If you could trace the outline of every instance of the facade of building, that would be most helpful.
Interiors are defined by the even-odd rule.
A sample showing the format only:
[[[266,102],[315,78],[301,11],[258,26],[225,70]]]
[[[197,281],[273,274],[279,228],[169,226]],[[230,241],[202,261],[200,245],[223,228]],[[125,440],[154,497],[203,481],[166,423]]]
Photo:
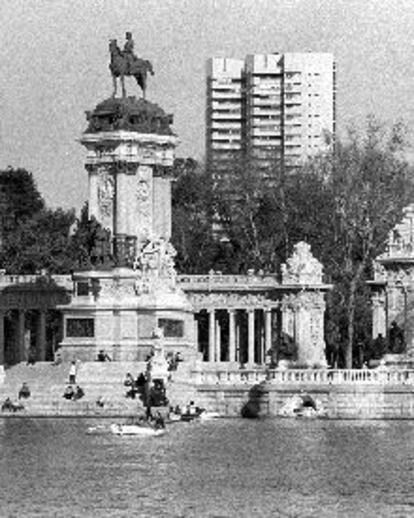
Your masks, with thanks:
[[[242,143],[242,122],[243,116],[242,89],[244,62],[238,59],[220,58],[215,58],[208,61],[207,68],[207,118],[206,143],[208,167],[216,170],[218,174],[228,168],[234,156],[240,154]]]
[[[328,148],[335,134],[335,100],[336,91],[334,58],[331,53],[308,53],[263,54],[247,55],[244,61],[224,58],[213,58],[208,61],[207,68],[206,153],[209,168],[216,174],[229,169],[228,162],[239,156],[252,162],[258,167],[267,170],[278,163],[288,167],[297,166],[316,154]]]

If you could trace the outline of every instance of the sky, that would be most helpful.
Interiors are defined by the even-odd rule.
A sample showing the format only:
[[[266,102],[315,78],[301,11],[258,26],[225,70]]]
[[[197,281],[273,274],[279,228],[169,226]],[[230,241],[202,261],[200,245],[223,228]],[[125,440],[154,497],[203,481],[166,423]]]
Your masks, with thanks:
[[[0,167],[23,167],[31,171],[48,206],[79,209],[87,198],[87,175],[84,165],[86,151],[78,141],[86,126],[85,112],[112,94],[108,47],[109,40],[115,38],[123,45],[125,31],[133,32],[136,54],[152,62],[156,74],[148,80],[147,98],[174,115],[174,129],[180,139],[177,155],[203,159],[205,138],[205,63],[208,58],[215,56],[244,58],[246,54],[278,52],[333,52],[337,65],[337,120],[340,133],[349,125],[361,126],[371,113],[387,125],[402,120],[408,127],[411,144],[414,144],[414,4],[411,0],[0,0],[0,17],[3,29],[0,35]],[[138,88],[127,78],[127,95],[139,95]]]

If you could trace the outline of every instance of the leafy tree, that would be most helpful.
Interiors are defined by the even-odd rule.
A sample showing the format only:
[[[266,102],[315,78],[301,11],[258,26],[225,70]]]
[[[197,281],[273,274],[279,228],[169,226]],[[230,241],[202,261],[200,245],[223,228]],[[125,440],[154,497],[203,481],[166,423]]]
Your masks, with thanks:
[[[369,293],[365,283],[372,275],[372,260],[382,251],[389,231],[401,217],[403,207],[408,204],[413,194],[412,172],[400,155],[404,142],[403,128],[399,125],[394,126],[389,133],[374,120],[369,119],[366,135],[361,136],[352,131],[346,144],[338,142],[332,154],[309,165],[310,170],[317,173],[325,182],[329,200],[328,220],[319,227],[319,234],[322,238],[314,249],[320,250],[320,257],[334,284],[336,310],[331,310],[331,314],[336,313],[335,320],[340,323],[341,340],[344,345],[344,363],[350,369],[353,365],[353,348],[361,341],[367,341],[368,334],[367,329],[370,318],[369,313]],[[313,246],[315,238],[311,237],[309,241]]]
[[[67,255],[70,229],[75,219],[74,211],[53,210],[47,209],[33,179],[33,175],[24,169],[14,169],[10,167],[0,172],[0,212],[2,227],[0,258],[1,267],[10,272],[18,274],[34,273],[43,269],[47,269],[52,273],[63,273],[69,268],[70,259]]]
[[[371,118],[364,136],[351,131],[346,142],[338,142],[330,154],[317,157],[296,172],[285,173],[277,164],[265,173],[240,164],[215,188],[215,203],[224,229],[232,246],[232,253],[229,258],[234,272],[245,270],[249,267],[276,270],[279,262],[284,262],[291,251],[290,245],[303,239],[311,245],[313,253],[323,264],[327,273],[334,285],[334,290],[328,300],[329,336],[330,356],[348,367],[353,365],[353,349],[361,342],[367,342],[370,332],[369,291],[365,282],[372,277],[371,262],[383,249],[388,232],[401,216],[402,208],[412,199],[413,191],[412,171],[401,157],[404,141],[403,128],[398,124],[388,132]]]
[[[18,224],[13,232],[9,233],[3,244],[2,257],[2,267],[9,272],[23,274],[33,274],[45,269],[52,273],[67,273],[72,268],[72,261],[68,251],[70,230],[75,218],[74,211],[42,209],[29,218],[25,219]]]
[[[177,251],[176,264],[178,271],[189,273],[199,273],[206,272],[212,267],[219,245],[213,240],[212,231],[212,192],[210,179],[195,161],[191,159],[177,159],[174,165],[174,175],[176,179],[172,188],[172,243]]]
[[[12,226],[23,220],[31,217],[45,207],[44,202],[36,187],[32,173],[24,169],[9,167],[5,170],[0,171],[0,212],[2,216],[7,218],[8,226]]]

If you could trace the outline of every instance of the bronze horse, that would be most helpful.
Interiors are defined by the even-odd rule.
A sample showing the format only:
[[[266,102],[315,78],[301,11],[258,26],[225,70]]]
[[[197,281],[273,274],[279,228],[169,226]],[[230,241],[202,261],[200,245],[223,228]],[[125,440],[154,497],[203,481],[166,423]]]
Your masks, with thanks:
[[[125,81],[125,76],[133,76],[142,90],[144,100],[145,99],[147,82],[147,72],[154,76],[154,72],[150,61],[135,57],[135,55],[131,65],[118,46],[116,40],[111,40],[109,46],[111,61],[109,66],[112,76],[114,89],[111,97],[115,97],[117,90],[117,79],[119,76],[122,89],[122,96],[126,98]]]

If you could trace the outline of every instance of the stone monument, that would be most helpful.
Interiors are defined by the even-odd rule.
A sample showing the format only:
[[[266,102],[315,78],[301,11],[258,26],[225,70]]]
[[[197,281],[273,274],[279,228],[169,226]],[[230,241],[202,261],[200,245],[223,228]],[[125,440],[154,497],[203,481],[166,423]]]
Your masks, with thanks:
[[[104,228],[116,266],[73,274],[74,292],[71,304],[62,308],[64,315],[64,334],[62,345],[63,358],[95,359],[98,350],[103,349],[114,360],[144,360],[151,351],[154,339],[152,332],[154,328],[163,328],[165,347],[169,352],[180,352],[184,359],[195,354],[193,313],[185,294],[177,287],[174,260],[175,252],[170,242],[171,232],[171,171],[178,139],[170,127],[174,119],[157,105],[145,99],[125,96],[121,98],[112,97],[101,102],[91,111],[86,112],[88,127],[79,140],[87,151],[86,164],[89,186],[89,216],[93,216]]]
[[[384,358],[385,365],[400,368],[414,368],[414,203],[404,208],[402,221],[391,230],[387,239],[385,252],[377,257],[374,262],[374,280],[369,282],[372,290],[373,325],[373,340],[380,336],[388,341],[388,353]],[[404,347],[394,344],[393,335],[396,329],[402,330]]]
[[[281,304],[282,312],[282,335],[295,343],[297,351],[297,357],[295,361],[290,361],[288,367],[294,367],[299,365],[303,367],[327,367],[325,352],[324,330],[323,326],[325,307],[324,292],[330,287],[323,283],[322,266],[312,254],[310,250],[310,245],[304,242],[299,242],[294,247],[293,254],[282,267],[282,285],[290,290],[283,295]],[[287,362],[281,362],[283,366]]]
[[[154,382],[154,380],[161,380],[165,384],[168,379],[168,363],[166,359],[165,353],[164,340],[164,334],[162,328],[156,328],[153,333],[154,342],[151,357],[147,363],[147,379],[150,384]]]

